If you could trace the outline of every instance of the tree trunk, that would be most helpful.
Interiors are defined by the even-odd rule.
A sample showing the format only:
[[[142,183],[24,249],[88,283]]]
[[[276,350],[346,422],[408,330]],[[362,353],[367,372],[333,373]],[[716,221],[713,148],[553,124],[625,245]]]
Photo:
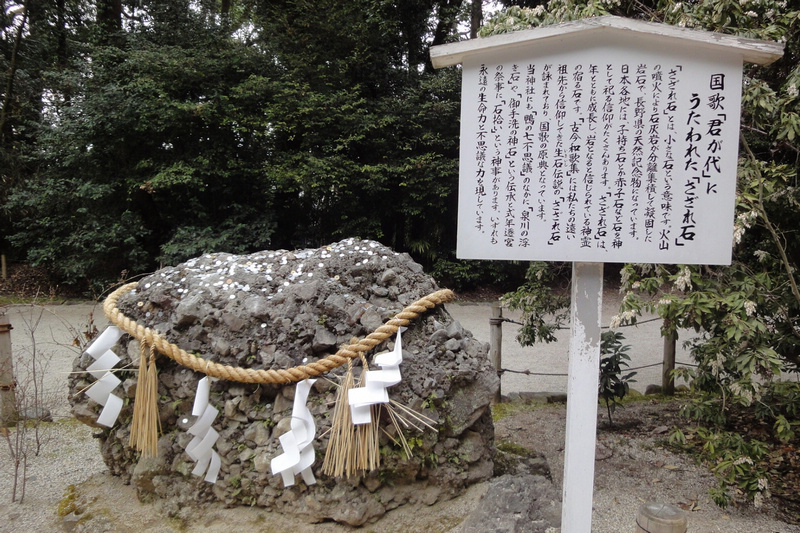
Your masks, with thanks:
[[[2,109],[0,112],[0,146],[6,145],[6,134],[8,127],[8,110],[13,100],[14,84],[18,63],[19,51],[25,27],[28,21],[28,11],[26,7],[23,13],[23,19],[19,26],[12,51],[7,78]]]
[[[57,67],[59,71],[65,71],[69,68],[68,59],[68,33],[66,23],[66,11],[65,0],[57,0],[56,9],[57,7],[57,34],[58,38],[57,49]],[[69,83],[64,83],[60,90],[65,103],[68,104],[71,102],[72,94],[72,88]]]
[[[98,0],[96,7],[97,14],[96,17],[96,22],[103,34],[103,44],[109,44],[110,38],[122,30],[122,5],[121,0]]]
[[[461,4],[460,0],[441,0],[438,7],[438,22],[434,31],[433,41],[430,45],[434,46],[445,43],[458,21],[458,14]]]
[[[478,35],[478,31],[480,27],[483,20],[482,0],[473,0],[471,5],[470,16],[470,39],[476,39]]]

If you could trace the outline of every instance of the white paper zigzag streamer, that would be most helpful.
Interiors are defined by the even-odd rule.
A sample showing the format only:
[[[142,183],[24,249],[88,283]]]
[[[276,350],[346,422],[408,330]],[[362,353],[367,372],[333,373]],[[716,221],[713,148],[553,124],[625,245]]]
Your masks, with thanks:
[[[123,405],[123,399],[111,393],[121,382],[110,370],[121,360],[111,349],[123,334],[122,330],[115,326],[110,326],[84,351],[96,360],[86,370],[98,380],[86,390],[86,394],[93,400],[104,407],[97,420],[98,424],[109,427],[114,425]]]
[[[316,426],[312,415],[306,405],[308,395],[311,387],[316,380],[307,379],[297,383],[294,400],[291,422],[291,430],[279,437],[284,453],[271,460],[271,470],[273,475],[280,473],[285,487],[294,486],[296,474],[300,474],[307,486],[317,483],[311,468],[315,459],[315,454],[312,443],[315,436]]]
[[[190,458],[196,462],[195,468],[191,471],[193,475],[200,476],[205,472],[205,482],[216,483],[221,464],[220,457],[213,447],[219,437],[219,433],[210,426],[220,411],[209,404],[210,386],[210,381],[208,377],[204,377],[198,383],[192,414],[198,418],[187,432],[194,436],[186,447],[186,451]]]
[[[398,330],[394,348],[392,352],[385,352],[375,356],[374,363],[381,367],[381,371],[364,371],[364,386],[350,389],[348,396],[353,424],[369,424],[371,420],[371,405],[389,402],[387,388],[401,382],[401,376],[399,366],[402,361],[402,346],[400,329]]]

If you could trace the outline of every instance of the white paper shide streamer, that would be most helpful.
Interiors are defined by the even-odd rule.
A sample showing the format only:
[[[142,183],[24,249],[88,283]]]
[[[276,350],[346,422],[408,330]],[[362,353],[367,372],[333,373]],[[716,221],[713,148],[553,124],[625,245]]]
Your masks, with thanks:
[[[195,468],[191,471],[193,475],[200,476],[205,472],[205,482],[216,483],[221,463],[219,455],[213,448],[219,437],[218,432],[211,426],[219,411],[209,404],[210,388],[210,381],[208,377],[204,377],[198,383],[192,414],[198,419],[187,431],[194,437],[186,447],[186,451],[190,458],[196,462]]]
[[[86,370],[98,380],[86,390],[86,394],[93,400],[104,407],[97,420],[98,424],[109,427],[114,425],[123,405],[123,400],[111,392],[122,382],[110,370],[121,360],[111,349],[123,334],[122,330],[115,326],[110,326],[84,351],[96,360]]]
[[[348,396],[353,424],[369,424],[371,420],[371,406],[376,404],[389,403],[387,388],[401,382],[401,375],[399,366],[402,362],[402,346],[400,329],[398,331],[394,348],[391,352],[386,352],[376,355],[373,361],[382,370],[374,371],[365,371],[363,378],[364,385],[350,390]]]
[[[312,445],[316,430],[316,426],[313,417],[306,404],[310,389],[316,380],[307,379],[297,383],[294,400],[291,422],[291,430],[279,437],[280,442],[284,453],[271,460],[271,470],[273,475],[280,473],[285,487],[294,486],[296,474],[300,474],[307,485],[315,484],[316,480],[311,469],[315,459],[315,453]]]

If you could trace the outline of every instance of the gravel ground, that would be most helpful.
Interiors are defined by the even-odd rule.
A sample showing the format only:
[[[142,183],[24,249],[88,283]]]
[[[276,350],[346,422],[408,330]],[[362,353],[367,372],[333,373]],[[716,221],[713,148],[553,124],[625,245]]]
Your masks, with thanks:
[[[41,429],[41,453],[36,457],[34,441],[29,444],[25,488],[22,494],[21,480],[17,485],[17,499],[22,498],[22,503],[10,503],[14,482],[13,462],[6,442],[2,443],[0,454],[0,528],[1,532],[48,532],[56,530],[54,522],[58,506],[68,487],[85,481],[94,475],[107,472],[96,441],[91,437],[92,429],[72,420],[61,420],[52,424],[44,424]]]
[[[21,390],[30,391],[30,360],[34,351],[46,365],[43,400],[56,422],[41,425],[41,454],[35,456],[33,444],[27,445],[28,459],[23,503],[10,503],[13,484],[13,462],[5,438],[0,437],[0,532],[101,531],[201,531],[227,533],[238,527],[246,531],[346,531],[337,524],[300,525],[257,509],[226,509],[215,505],[177,521],[161,515],[158,505],[140,505],[133,490],[107,474],[91,429],[70,418],[65,379],[78,349],[72,345],[73,337],[90,323],[89,313],[101,314],[98,307],[82,304],[50,307],[12,306],[6,310],[14,328],[12,342],[17,361],[15,371]],[[598,437],[593,524],[595,533],[633,531],[636,509],[647,500],[689,506],[690,531],[738,533],[800,533],[800,528],[776,520],[769,509],[759,512],[749,506],[721,511],[706,496],[714,482],[709,473],[686,458],[672,454],[656,446],[664,429],[657,419],[662,409],[657,406],[641,415],[649,421],[630,434],[600,430]],[[556,485],[560,486],[564,440],[564,407],[522,408],[497,423],[497,436],[531,448],[547,457]],[[363,531],[449,531],[478,504],[486,486],[476,486],[459,499],[430,507],[398,509]],[[519,366],[543,372],[566,365],[566,342],[534,349],[520,350],[510,330],[504,337],[504,367]],[[477,305],[448,305],[450,312],[480,339],[488,340],[489,304]],[[647,332],[641,340],[628,340],[635,347],[634,364],[660,357],[661,339]],[[543,390],[563,391],[558,382],[532,383],[530,375],[510,380],[503,377],[503,393]],[[73,503],[93,514],[86,526],[56,522],[57,506]],[[78,486],[74,497],[65,495],[73,485]],[[636,417],[635,407],[620,411]],[[658,373],[649,381],[658,383]],[[98,319],[101,330],[106,320]]]
[[[74,335],[88,324],[90,314],[96,309],[91,304],[57,306],[13,306],[5,310],[13,329],[11,335],[15,374],[18,384],[16,393],[17,401],[23,405],[30,404],[35,393],[40,395],[40,402],[49,412],[54,422],[39,424],[38,430],[29,426],[22,441],[16,440],[17,432],[11,431],[9,439],[0,435],[0,531],[28,532],[53,531],[51,523],[59,502],[68,486],[81,483],[93,475],[107,471],[91,429],[71,418],[67,395],[66,378],[72,367],[72,361],[79,351],[73,344]],[[10,503],[14,492],[14,455],[27,458],[27,465],[20,465],[15,498],[23,503]],[[34,390],[34,367],[43,381],[37,379],[39,388]],[[23,487],[22,479],[23,473],[26,480]]]
[[[716,480],[707,469],[697,465],[690,457],[673,453],[659,446],[670,428],[681,421],[678,416],[679,402],[664,403],[644,400],[617,410],[614,419],[614,427],[609,427],[602,410],[599,417],[595,469],[595,487],[592,530],[596,533],[612,533],[635,530],[635,520],[639,507],[646,502],[668,503],[686,509],[690,533],[800,533],[800,528],[777,519],[775,510],[767,504],[759,511],[749,504],[725,509],[718,508],[709,498],[708,491],[716,485]],[[560,487],[563,478],[564,434],[566,410],[563,405],[529,405],[514,410],[513,415],[496,421],[496,439],[500,442],[507,440],[536,451],[545,456],[550,467],[554,483]]]

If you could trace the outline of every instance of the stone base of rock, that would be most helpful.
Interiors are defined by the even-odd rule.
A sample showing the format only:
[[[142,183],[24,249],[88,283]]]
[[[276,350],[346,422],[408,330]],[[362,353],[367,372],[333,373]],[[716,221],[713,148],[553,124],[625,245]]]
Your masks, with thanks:
[[[521,475],[504,475],[490,481],[487,491],[479,503],[478,509],[467,517],[456,531],[460,533],[510,532],[519,533],[548,533],[561,526],[561,508],[560,497],[551,480],[542,475],[523,474]]]

